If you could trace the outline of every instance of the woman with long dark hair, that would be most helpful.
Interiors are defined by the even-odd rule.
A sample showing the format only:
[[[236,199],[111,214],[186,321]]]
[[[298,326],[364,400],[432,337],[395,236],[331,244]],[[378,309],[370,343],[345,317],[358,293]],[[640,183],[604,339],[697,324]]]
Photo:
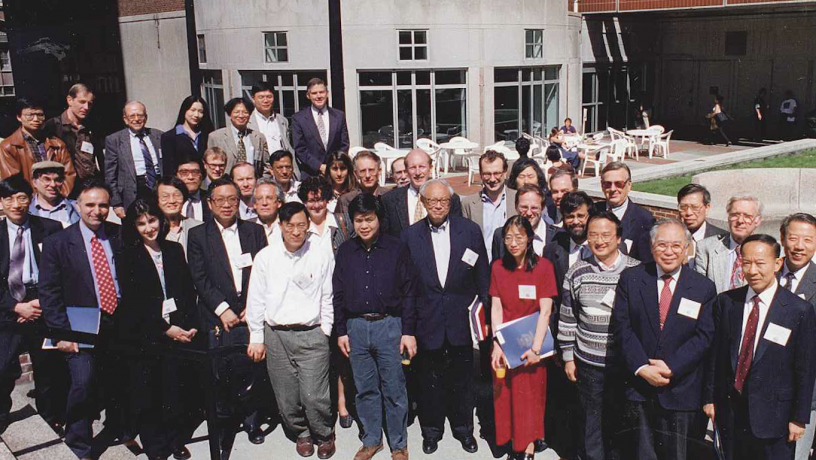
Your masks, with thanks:
[[[202,97],[188,96],[182,101],[174,128],[167,131],[162,135],[161,140],[163,175],[174,175],[179,164],[191,159],[199,162],[203,161],[203,153],[207,149],[208,137],[214,128],[209,113],[207,102]]]
[[[165,240],[167,229],[164,216],[154,199],[137,199],[127,210],[123,225],[125,271],[119,277],[121,287],[123,312],[130,326],[127,340],[140,345],[142,352],[133,358],[131,365],[130,418],[136,425],[140,433],[145,452],[149,459],[166,459],[170,454],[188,455],[184,443],[190,439],[189,424],[191,407],[197,407],[196,388],[199,384],[188,370],[191,366],[166,353],[166,349],[180,344],[191,344],[197,333],[195,326],[195,291],[182,247],[178,244]]]
[[[325,163],[325,174],[332,188],[333,194],[329,201],[328,207],[330,212],[334,212],[339,198],[344,194],[357,189],[358,186],[354,171],[353,163],[348,154],[342,151],[336,151],[327,155]]]
[[[508,219],[503,228],[503,237],[506,250],[502,258],[494,261],[491,270],[491,284],[489,293],[492,299],[491,318],[494,330],[504,323],[540,312],[531,348],[522,355],[523,366],[507,370],[505,356],[499,343],[494,343],[490,364],[496,373],[494,379],[494,396],[496,443],[500,445],[512,442],[512,452],[508,458],[514,460],[529,460],[534,458],[534,441],[544,438],[544,420],[546,399],[547,371],[538,353],[544,341],[557,291],[553,267],[548,260],[537,256],[533,248],[534,230],[526,218],[517,215]]]

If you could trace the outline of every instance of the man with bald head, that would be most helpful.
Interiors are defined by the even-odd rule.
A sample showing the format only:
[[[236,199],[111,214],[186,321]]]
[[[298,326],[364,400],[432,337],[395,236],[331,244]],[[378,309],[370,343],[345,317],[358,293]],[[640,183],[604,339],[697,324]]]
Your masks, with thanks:
[[[105,142],[105,181],[112,189],[111,204],[114,213],[120,218],[124,218],[127,207],[138,198],[151,195],[154,188],[162,173],[160,138],[162,131],[146,127],[147,121],[147,109],[140,101],[130,101],[125,104],[123,111],[123,120],[126,127],[106,137]]]
[[[385,214],[382,231],[398,238],[403,230],[426,217],[427,212],[421,201],[419,190],[422,185],[430,180],[432,176],[432,160],[426,152],[420,149],[412,149],[404,159],[410,182],[407,186],[399,187],[382,196]],[[455,192],[451,197],[449,214],[453,216],[462,216],[461,199]]]

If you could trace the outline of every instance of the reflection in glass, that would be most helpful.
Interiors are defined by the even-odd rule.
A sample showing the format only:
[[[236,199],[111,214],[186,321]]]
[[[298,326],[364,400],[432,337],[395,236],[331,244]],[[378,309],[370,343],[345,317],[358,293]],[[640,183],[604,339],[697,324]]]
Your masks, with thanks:
[[[416,89],[417,131],[417,139],[422,138],[433,138],[431,107],[431,89]]]
[[[542,89],[543,89],[541,84],[537,84],[533,86],[533,121],[532,132],[528,133],[534,136],[543,137],[546,133],[542,133],[543,121],[543,112],[542,108],[543,104]]]
[[[413,147],[414,140],[413,129],[413,115],[411,90],[397,90],[397,103],[398,127],[399,131],[398,140],[398,148],[409,148]]]
[[[449,89],[437,89],[435,94],[436,102],[436,122],[437,142],[444,142],[453,137],[460,136],[467,137],[466,116],[466,89],[462,88],[451,88]]]
[[[555,83],[545,84],[545,108],[546,134],[554,127],[559,127],[559,84]]]
[[[368,148],[373,148],[374,144],[378,142],[383,142],[393,146],[394,142],[393,136],[394,134],[393,127],[390,122],[393,118],[393,93],[389,90],[366,90],[360,92],[361,121],[363,145]]]
[[[531,86],[522,86],[522,111],[521,109],[522,116],[522,132],[529,133],[531,132],[531,128],[532,122],[531,118],[532,114],[531,107]],[[515,139],[507,139],[510,140],[515,140],[519,137],[517,132]]]
[[[518,86],[513,86],[509,87],[495,87],[494,92],[494,104],[495,106],[494,115],[495,140],[507,140],[516,138],[518,134],[519,117],[518,96]]]

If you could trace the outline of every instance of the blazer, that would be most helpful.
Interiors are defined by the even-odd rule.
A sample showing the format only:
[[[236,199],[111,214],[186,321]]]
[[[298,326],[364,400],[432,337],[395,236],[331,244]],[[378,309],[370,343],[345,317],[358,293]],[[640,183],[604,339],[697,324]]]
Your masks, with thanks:
[[[481,228],[483,228],[483,212],[482,191],[462,198],[462,215],[476,223]],[[505,204],[506,208],[506,214],[507,218],[511,217],[517,214],[515,204],[516,190],[511,189],[505,185],[504,189],[506,192]]]
[[[816,264],[811,262],[805,272],[802,279],[800,280],[794,293],[795,295],[811,304],[816,309]],[[812,410],[816,410],[816,390],[815,388],[811,408]],[[777,273],[777,277],[781,278],[781,271]]]
[[[728,231],[714,225],[709,222],[706,222],[706,230],[704,233],[704,239],[712,236],[722,235],[726,235],[730,233]]]
[[[213,131],[209,136],[207,143],[207,148],[218,147],[225,151],[227,155],[226,172],[229,173],[237,161],[238,149],[237,142],[231,126],[230,126]],[[254,150],[253,159],[256,177],[261,178],[265,172],[265,167],[269,162],[269,152],[265,136],[258,131],[255,131],[248,128],[248,136]]]
[[[816,316],[813,306],[779,286],[769,308],[754,354],[752,364],[745,383],[743,396],[748,400],[748,423],[754,436],[763,439],[773,439],[788,435],[788,423],[792,421],[806,425],[809,421],[816,370],[814,359],[816,343],[812,338],[816,332]],[[716,332],[714,346],[706,373],[705,403],[714,403],[717,411],[717,422],[724,437],[733,431],[734,415],[731,400],[742,334],[742,325],[748,285],[718,295],[714,312]],[[791,330],[785,346],[763,339],[770,323]]]
[[[284,116],[282,114],[276,113],[274,119],[278,126],[281,136],[281,143],[282,149],[292,153],[294,158],[295,152],[291,142],[291,138],[289,128],[289,120]],[[248,128],[263,134],[259,128],[255,115],[257,111],[253,111],[249,119]],[[301,173],[297,161],[293,161],[294,176],[296,180],[301,180]],[[268,151],[272,148],[267,141],[267,145]],[[275,151],[269,151],[270,155]]]
[[[130,130],[126,128],[105,137],[105,181],[112,189],[111,207],[122,207],[126,209],[137,197],[137,176],[130,141]],[[161,141],[162,131],[149,128],[144,129],[157,155],[160,177],[162,173],[162,162]]]
[[[408,186],[396,188],[381,196],[385,216],[384,221],[380,223],[380,231],[399,238],[402,231],[410,226],[409,214],[407,198],[409,184]],[[462,216],[462,209],[460,197],[455,192],[451,198],[450,216]]]
[[[622,231],[623,229],[621,250],[626,254],[645,263],[653,261],[649,232],[656,221],[650,212],[628,199],[628,206],[626,211],[621,219]],[[595,211],[602,211],[607,209],[607,201],[595,202]]]
[[[32,167],[35,162],[34,157],[22,133],[22,128],[18,128],[15,132],[0,142],[0,179],[5,179],[18,173],[22,174],[29,183],[33,184]],[[60,163],[65,166],[65,181],[61,188],[61,194],[66,197],[71,193],[76,178],[76,174],[70,154],[64,142],[55,136],[46,136],[44,140],[46,155],[46,160]]]
[[[502,258],[505,252],[505,248],[503,236],[503,228],[498,228],[494,231],[491,250],[493,262],[494,261]],[[563,231],[562,229],[545,223],[546,227],[545,236],[545,250],[553,241],[556,234]]]
[[[408,246],[411,258],[419,274],[418,292],[416,337],[420,347],[425,350],[435,350],[443,347],[446,341],[453,346],[466,346],[472,343],[468,308],[477,295],[486,307],[490,305],[489,301],[490,269],[480,227],[463,217],[450,216],[448,221],[450,242],[450,257],[445,285],[440,284],[429,222],[427,217],[411,226],[402,233],[401,239]],[[477,258],[472,264],[465,261],[465,254],[470,252],[475,253]]]
[[[209,133],[202,131],[199,136],[198,144],[198,148],[196,148],[187,134],[177,134],[175,126],[173,128],[165,132],[161,135],[162,167],[163,174],[170,175],[175,175],[179,164],[190,159],[203,163],[203,153],[207,150]],[[202,168],[202,174],[204,174],[203,167]]]
[[[66,310],[66,306],[77,306],[98,307],[95,285],[80,228],[81,221],[43,240],[39,285],[40,302],[46,323],[51,328],[71,330]],[[123,246],[119,226],[105,221],[104,230],[112,249],[117,278],[125,268],[122,264],[122,250]]]
[[[661,331],[659,320],[659,300],[657,267],[654,262],[626,269],[622,273],[617,287],[610,325],[618,355],[623,365],[626,383],[626,398],[631,401],[643,402],[654,400],[665,410],[699,410],[702,406],[704,363],[714,339],[713,303],[716,297],[716,289],[711,281],[685,266],[681,267],[664,326]],[[661,388],[653,387],[640,377],[633,375],[641,366],[649,364],[649,359],[662,359],[672,371],[671,384]],[[699,304],[696,318],[690,317],[690,312],[679,313],[679,305],[686,300]]]
[[[9,248],[10,244],[8,232],[8,218],[0,220],[0,323],[5,322],[16,322],[18,315],[14,312],[14,308],[18,302],[11,294],[8,287],[8,280],[10,265],[10,255]],[[27,220],[30,228],[33,251],[38,267],[42,270],[40,263],[41,255],[40,247],[45,238],[62,230],[62,226],[60,222],[31,215],[29,215]]]
[[[712,280],[715,284],[718,293],[724,292],[730,289],[730,281],[731,268],[728,263],[730,237],[730,233],[727,233],[706,238],[698,242],[696,248],[695,261],[695,270]]]
[[[300,168],[303,178],[319,175],[320,166],[324,164],[327,153],[335,151],[342,151],[347,152],[349,148],[349,136],[345,116],[342,111],[327,107],[329,118],[329,132],[327,146],[323,145],[316,123],[312,114],[312,106],[308,105],[293,116],[292,123],[292,133],[295,156]]]
[[[242,288],[240,294],[236,291],[227,252],[217,225],[213,218],[192,229],[189,234],[187,255],[192,278],[199,296],[198,309],[202,326],[210,330],[222,324],[214,310],[225,301],[237,316],[245,309],[248,286],[252,267],[248,266],[242,269]],[[253,259],[257,253],[267,245],[266,236],[262,226],[254,223],[237,219],[239,237],[243,253],[250,253]]]
[[[208,195],[207,190],[200,189],[198,193],[201,200],[202,210],[202,220],[200,221],[191,218],[189,219],[185,217],[186,220],[191,220],[201,222],[205,222],[210,221],[212,216],[212,212],[208,204]],[[184,203],[182,206],[182,211],[184,208]],[[185,200],[185,205],[187,202]]]

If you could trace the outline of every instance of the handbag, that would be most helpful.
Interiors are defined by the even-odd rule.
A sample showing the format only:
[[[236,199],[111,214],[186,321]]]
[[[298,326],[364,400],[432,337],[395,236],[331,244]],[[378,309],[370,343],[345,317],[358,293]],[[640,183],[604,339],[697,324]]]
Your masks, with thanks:
[[[249,328],[245,325],[241,325],[226,331],[216,326],[214,330],[209,331],[209,349],[212,353],[211,362],[215,387],[216,415],[225,418],[247,413],[251,410],[252,402],[252,388],[255,382],[255,363],[247,356],[246,351],[249,341]]]
[[[730,118],[725,112],[722,112],[715,114],[715,119],[718,124],[721,124],[730,120]]]

